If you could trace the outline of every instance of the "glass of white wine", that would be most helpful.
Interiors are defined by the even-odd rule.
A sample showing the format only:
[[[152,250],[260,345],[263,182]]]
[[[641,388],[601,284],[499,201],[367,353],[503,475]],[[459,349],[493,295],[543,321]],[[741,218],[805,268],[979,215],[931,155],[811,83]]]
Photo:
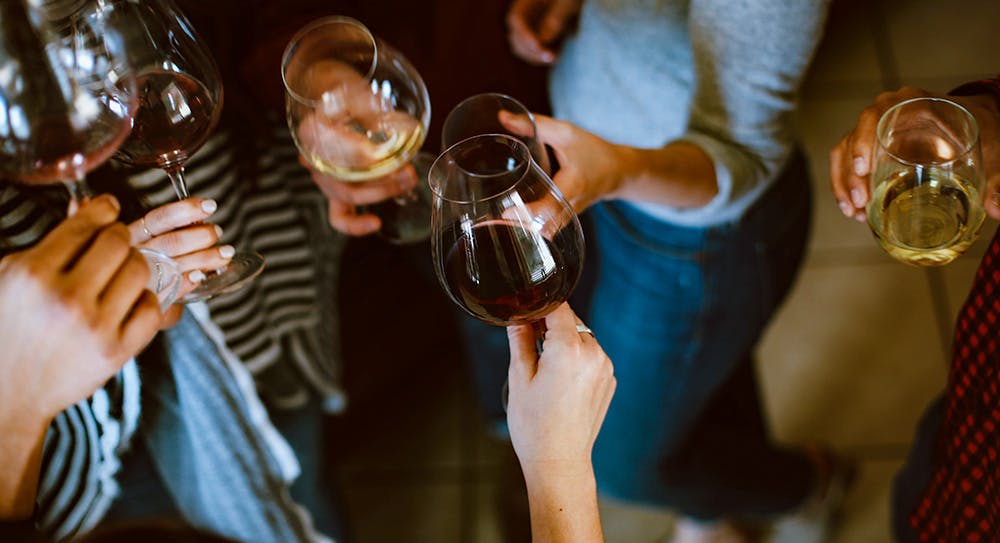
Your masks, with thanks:
[[[314,21],[298,32],[289,43],[283,56],[282,74],[286,92],[287,119],[292,136],[306,162],[321,173],[344,181],[365,182],[385,176],[412,162],[421,181],[413,191],[371,208],[382,220],[381,234],[391,241],[401,243],[425,240],[429,236],[431,195],[426,182],[426,171],[434,157],[418,153],[426,137],[430,119],[430,103],[427,89],[418,72],[401,54],[375,36],[360,22],[351,18],[335,16]]]
[[[971,246],[980,231],[985,215],[982,203],[984,183],[978,126],[973,116],[959,104],[942,98],[918,98],[899,103],[884,113],[878,124],[873,174],[871,178],[872,197],[867,209],[868,223],[873,233],[885,250],[896,259],[915,266],[940,266],[951,262]]]

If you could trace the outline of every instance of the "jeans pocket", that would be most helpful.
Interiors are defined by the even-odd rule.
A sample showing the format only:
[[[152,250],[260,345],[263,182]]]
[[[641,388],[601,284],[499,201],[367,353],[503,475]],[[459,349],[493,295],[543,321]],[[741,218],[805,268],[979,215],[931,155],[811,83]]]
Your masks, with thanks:
[[[659,220],[633,208],[627,204],[619,202],[606,202],[593,207],[595,222],[606,229],[612,229],[617,237],[639,249],[648,251],[675,259],[701,263],[704,259],[705,245],[709,229],[703,228],[679,226]]]

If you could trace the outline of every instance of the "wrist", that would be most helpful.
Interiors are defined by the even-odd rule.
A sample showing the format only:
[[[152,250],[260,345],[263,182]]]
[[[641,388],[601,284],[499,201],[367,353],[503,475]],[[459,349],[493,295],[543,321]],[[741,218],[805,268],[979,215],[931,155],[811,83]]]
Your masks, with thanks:
[[[522,462],[521,466],[529,492],[533,489],[538,490],[548,489],[557,490],[565,487],[574,488],[582,484],[592,483],[595,477],[592,463],[588,457],[584,459],[535,460]]]

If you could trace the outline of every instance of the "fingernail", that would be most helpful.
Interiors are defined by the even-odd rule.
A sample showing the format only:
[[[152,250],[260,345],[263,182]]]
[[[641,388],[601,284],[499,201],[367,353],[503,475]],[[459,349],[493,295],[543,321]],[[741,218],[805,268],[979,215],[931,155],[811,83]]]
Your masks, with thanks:
[[[121,211],[121,206],[117,198],[112,195],[108,194],[106,197],[109,203],[114,207],[116,211]]]
[[[854,213],[854,209],[852,205],[845,201],[839,201],[838,206],[842,213],[847,217],[852,217]]]
[[[201,209],[208,214],[213,214],[217,210],[218,206],[217,202],[212,199],[207,199],[202,201],[201,205]]]
[[[865,203],[866,197],[863,191],[859,188],[855,188],[851,190],[851,197],[855,207],[864,207]]]
[[[218,238],[222,239],[221,238],[223,235],[223,229],[218,225],[213,225]]]
[[[861,223],[865,223],[867,218],[866,213],[862,212],[858,212],[854,217],[857,222]]]
[[[230,245],[226,245],[219,248],[219,252],[220,256],[227,259],[232,258],[235,254],[235,248]]]
[[[866,174],[866,160],[862,157],[855,157],[853,160],[853,166],[854,174],[858,176],[862,176]]]
[[[1000,207],[1000,191],[992,192],[991,199],[994,205]]]
[[[197,284],[203,282],[207,276],[203,272],[199,270],[195,270],[188,274],[188,280],[192,283]]]

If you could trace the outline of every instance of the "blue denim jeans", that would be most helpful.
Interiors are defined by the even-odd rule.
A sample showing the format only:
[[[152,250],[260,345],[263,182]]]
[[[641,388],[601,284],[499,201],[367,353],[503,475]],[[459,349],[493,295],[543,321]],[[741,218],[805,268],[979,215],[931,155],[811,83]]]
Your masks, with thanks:
[[[583,216],[589,227],[585,277],[572,302],[614,363],[618,387],[595,447],[594,459],[599,491],[604,495],[626,501],[674,509],[682,514],[705,521],[721,518],[767,518],[801,505],[815,485],[815,472],[803,454],[773,445],[760,406],[752,353],[767,323],[785,297],[796,276],[808,238],[812,201],[805,161],[797,153],[781,177],[738,222],[705,228],[683,227],[659,221],[620,201],[597,204]],[[507,365],[496,352],[505,353],[502,333],[488,334],[481,325],[465,321],[477,382],[487,417],[499,416],[499,390]]]

